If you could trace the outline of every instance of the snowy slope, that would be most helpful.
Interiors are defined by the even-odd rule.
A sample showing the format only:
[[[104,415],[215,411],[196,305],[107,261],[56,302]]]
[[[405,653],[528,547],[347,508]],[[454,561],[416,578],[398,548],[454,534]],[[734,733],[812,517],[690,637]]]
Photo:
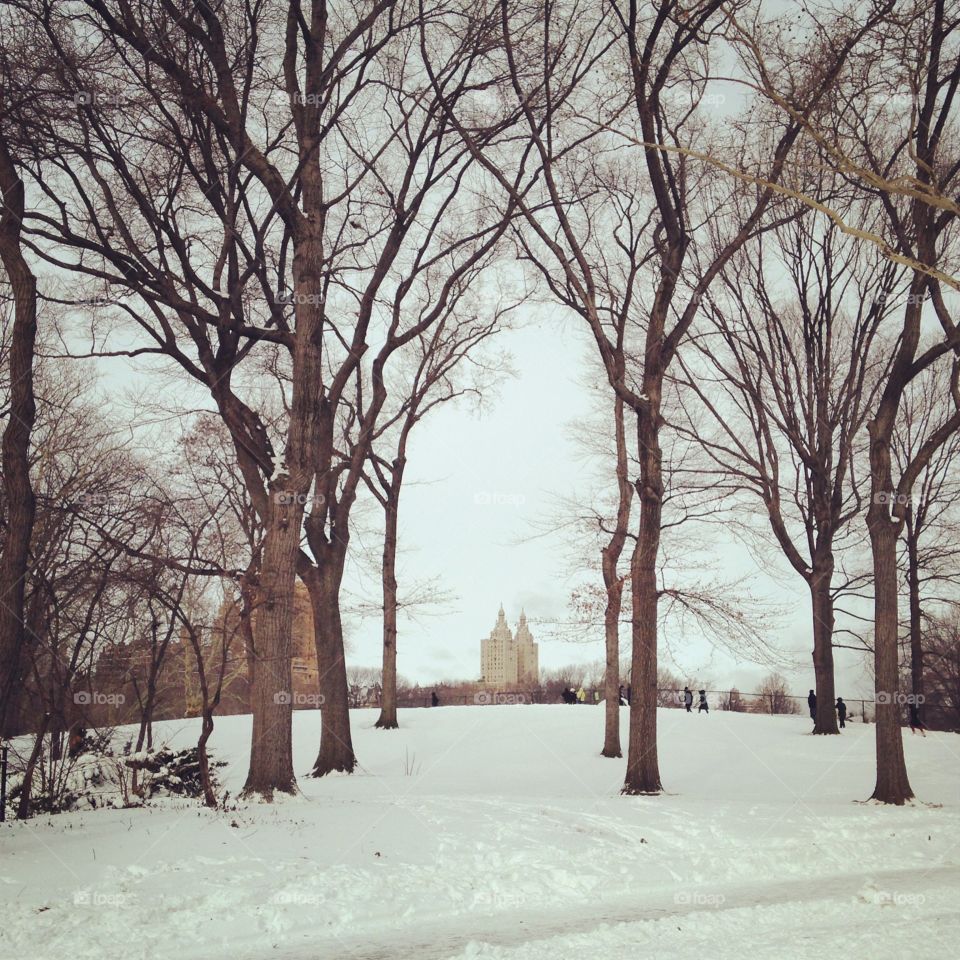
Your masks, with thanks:
[[[232,813],[212,813],[181,800],[137,810],[101,810],[4,825],[0,832],[0,959],[122,956],[180,960],[420,957],[523,960],[600,951],[609,957],[792,957],[840,947],[852,955],[952,956],[960,927],[960,782],[956,735],[905,736],[911,783],[924,804],[897,810],[857,803],[872,792],[873,727],[854,724],[839,738],[812,738],[806,718],[660,712],[660,765],[668,795],[655,798],[620,798],[625,761],[600,758],[602,710],[591,706],[445,707],[402,712],[400,731],[375,731],[373,710],[353,713],[354,742],[363,768],[354,775],[300,781],[304,796],[274,806],[242,805]],[[211,749],[230,764],[221,777],[234,795],[244,780],[250,717],[218,719]],[[295,714],[296,764],[305,775],[318,745],[319,714]],[[160,736],[179,747],[196,739],[194,720],[160,724]]]

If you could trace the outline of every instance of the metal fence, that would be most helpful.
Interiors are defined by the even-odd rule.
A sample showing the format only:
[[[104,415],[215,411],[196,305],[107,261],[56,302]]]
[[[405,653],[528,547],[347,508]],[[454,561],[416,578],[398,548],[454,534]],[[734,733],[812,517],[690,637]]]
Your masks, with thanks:
[[[705,690],[708,710],[715,711],[754,713],[776,715],[808,715],[807,697],[775,693],[746,693],[736,690]],[[471,691],[460,689],[447,690],[440,686],[436,688],[438,706],[530,704],[563,703],[562,691],[547,688],[513,689],[478,688]],[[873,700],[857,698],[845,699],[847,707],[846,721],[868,723],[874,721]],[[429,708],[433,706],[432,689],[419,689],[398,694],[398,708]],[[658,706],[663,708],[684,709],[683,690],[658,689]],[[577,699],[577,705],[598,705],[606,702],[601,688],[583,688],[583,700]],[[693,692],[692,711],[699,709],[699,690]],[[378,707],[379,702],[370,701],[357,706]],[[628,700],[626,687],[624,701]]]

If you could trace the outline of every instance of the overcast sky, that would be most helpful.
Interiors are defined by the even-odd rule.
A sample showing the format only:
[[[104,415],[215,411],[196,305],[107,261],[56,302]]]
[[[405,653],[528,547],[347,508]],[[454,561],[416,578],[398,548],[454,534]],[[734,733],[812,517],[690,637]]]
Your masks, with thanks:
[[[603,634],[599,628],[575,643],[559,641],[550,621],[568,618],[567,601],[574,579],[567,542],[561,534],[544,535],[543,528],[560,515],[560,500],[571,493],[588,491],[595,482],[573,437],[573,425],[590,417],[594,402],[584,380],[592,349],[578,327],[545,308],[532,308],[522,327],[500,334],[499,346],[511,354],[514,373],[478,411],[466,406],[440,408],[417,426],[410,450],[400,514],[400,589],[436,576],[455,599],[413,622],[401,618],[397,669],[412,682],[429,683],[445,679],[477,679],[480,671],[480,641],[493,628],[501,601],[512,628],[524,607],[540,647],[540,666],[547,669],[575,662],[596,662],[603,658]],[[770,642],[791,665],[782,668],[794,692],[804,694],[813,685],[809,602],[804,583],[791,570],[767,567],[776,577],[758,571],[755,559],[720,525],[704,532],[715,540],[719,573],[756,572],[754,592],[775,602],[783,614]],[[754,690],[771,667],[735,657],[706,640],[692,624],[683,630],[666,628],[663,643],[667,666],[685,675],[698,676],[722,689],[735,684],[743,691]],[[350,663],[370,666],[380,663],[380,621],[372,617],[350,628]],[[852,696],[868,688],[861,656],[838,650],[838,693]],[[375,574],[353,566],[347,583],[350,590],[378,603],[380,587]],[[374,533],[364,537],[371,552],[380,550]]]

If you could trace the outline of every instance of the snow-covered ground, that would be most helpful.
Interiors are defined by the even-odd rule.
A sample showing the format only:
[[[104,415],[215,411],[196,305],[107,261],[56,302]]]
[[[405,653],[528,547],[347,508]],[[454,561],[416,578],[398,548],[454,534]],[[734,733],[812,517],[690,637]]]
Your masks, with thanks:
[[[853,723],[840,738],[813,738],[806,718],[660,711],[660,761],[667,794],[654,798],[620,797],[625,761],[600,758],[602,711],[597,707],[521,705],[405,710],[399,732],[375,731],[373,710],[353,713],[354,741],[362,766],[355,775],[300,781],[304,796],[272,806],[245,805],[223,814],[177,799],[143,809],[91,811],[5,824],[0,831],[0,958],[51,960],[109,957],[197,960],[401,958],[528,960],[600,954],[607,958],[808,958],[816,954],[928,958],[955,956],[960,930],[960,737],[948,734],[904,738],[912,784],[923,802],[900,810],[861,803],[873,787],[873,727]],[[220,718],[211,744],[215,757],[229,762],[220,779],[236,795],[245,775],[250,717]],[[318,744],[319,714],[295,714],[296,769],[306,774]],[[194,720],[160,724],[160,737],[187,747],[197,736]]]

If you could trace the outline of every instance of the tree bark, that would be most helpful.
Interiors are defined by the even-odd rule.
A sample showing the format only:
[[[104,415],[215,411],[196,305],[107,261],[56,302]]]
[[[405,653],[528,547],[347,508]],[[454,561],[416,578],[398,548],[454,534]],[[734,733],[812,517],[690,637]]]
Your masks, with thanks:
[[[619,629],[622,606],[623,579],[619,574],[618,565],[626,540],[632,494],[628,473],[628,462],[624,424],[624,401],[617,395],[614,405],[616,452],[616,474],[618,489],[618,505],[613,534],[602,552],[602,571],[607,596],[604,615],[606,663],[605,670],[605,736],[601,756],[612,758],[621,758],[619,693],[620,683],[619,648]]]
[[[250,765],[242,796],[258,795],[269,801],[275,792],[291,794],[297,792],[292,759],[292,704],[291,633],[293,621],[293,598],[296,576],[295,562],[299,548],[302,508],[296,497],[274,494],[264,542],[260,600],[253,632],[253,668],[250,696],[253,717]]]
[[[627,770],[622,792],[626,794],[659,794],[662,790],[657,755],[657,695],[658,593],[656,567],[660,539],[663,491],[662,474],[662,455],[658,440],[658,400],[649,381],[645,384],[650,409],[637,411],[638,446],[641,470],[638,492],[640,497],[640,514],[639,533],[631,561],[632,591],[632,627],[633,641],[631,677],[632,695]]]
[[[834,568],[832,553],[826,557],[815,557],[809,582],[813,616],[813,661],[817,702],[813,733],[819,735],[839,734],[835,706],[836,695],[835,690],[833,650],[832,640],[835,618],[832,591],[832,579]]]
[[[395,729],[399,727],[397,713],[397,594],[396,565],[398,526],[398,505],[400,480],[395,470],[385,506],[385,530],[382,563],[383,610],[382,685],[381,711],[375,725],[379,729]]]
[[[919,531],[914,526],[908,509],[906,541],[907,547],[907,574],[909,609],[909,629],[911,660],[911,690],[919,717],[925,719],[925,699],[923,667],[922,610],[920,591]]]
[[[320,748],[311,775],[317,778],[333,772],[352,772],[356,765],[350,726],[348,689],[339,596],[345,548],[338,550],[331,549],[327,556],[319,557],[315,575],[308,578],[307,584],[312,606],[320,683],[322,724]]]
[[[3,206],[0,218],[0,257],[11,286],[14,303],[14,319],[9,354],[10,395],[8,419],[2,438],[2,473],[7,512],[6,539],[0,563],[0,738],[11,735],[16,724],[27,635],[24,624],[24,598],[31,540],[36,508],[29,472],[29,449],[36,413],[33,379],[33,367],[37,325],[36,302],[36,280],[22,253],[20,238],[25,207],[24,188],[5,141],[0,137],[0,190],[3,196]]]
[[[890,443],[892,417],[888,414],[882,421],[878,418],[869,424],[872,498],[867,517],[872,552],[875,601],[875,622],[874,645],[877,779],[872,799],[885,803],[902,805],[914,796],[906,771],[899,714],[898,598],[897,543],[900,524],[890,516],[886,504],[892,489]]]

